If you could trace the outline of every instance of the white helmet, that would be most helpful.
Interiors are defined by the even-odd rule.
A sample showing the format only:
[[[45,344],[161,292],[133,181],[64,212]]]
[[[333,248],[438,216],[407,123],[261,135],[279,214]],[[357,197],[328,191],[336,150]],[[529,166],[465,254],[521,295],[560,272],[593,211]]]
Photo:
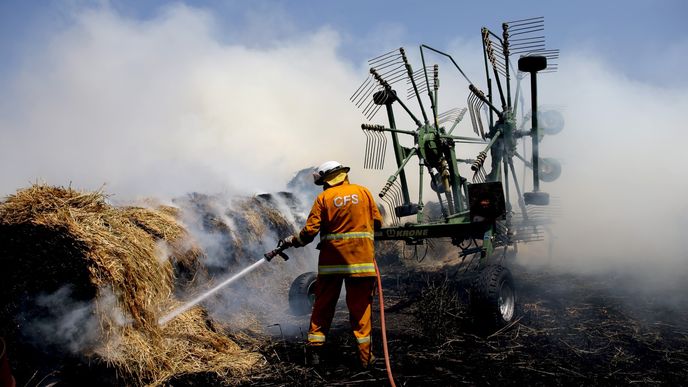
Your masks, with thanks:
[[[340,162],[335,161],[327,161],[319,166],[313,174],[314,182],[317,185],[323,185],[327,177],[331,177],[338,172],[342,172],[348,173],[351,168],[343,166]]]

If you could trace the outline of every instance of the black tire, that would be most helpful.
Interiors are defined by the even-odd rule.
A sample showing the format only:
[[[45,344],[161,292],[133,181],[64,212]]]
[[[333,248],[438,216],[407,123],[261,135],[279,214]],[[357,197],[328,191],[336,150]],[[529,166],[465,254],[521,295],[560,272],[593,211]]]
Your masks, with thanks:
[[[482,270],[474,280],[471,286],[470,299],[472,309],[478,324],[481,328],[493,331],[503,327],[513,321],[516,315],[516,291],[510,271],[505,267],[498,265],[489,265]]]
[[[288,297],[289,299],[289,304],[291,312],[296,315],[304,315],[311,312],[315,297],[315,285],[317,277],[317,273],[313,272],[308,272],[300,275],[293,281],[290,288]]]

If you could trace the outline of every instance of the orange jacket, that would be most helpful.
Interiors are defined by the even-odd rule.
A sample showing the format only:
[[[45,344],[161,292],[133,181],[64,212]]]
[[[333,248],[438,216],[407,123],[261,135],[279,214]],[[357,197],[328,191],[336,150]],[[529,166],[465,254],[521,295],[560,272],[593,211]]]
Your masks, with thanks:
[[[375,269],[373,264],[374,254],[374,228],[381,226],[382,218],[370,192],[367,188],[344,181],[341,184],[326,188],[315,200],[305,226],[298,235],[299,242],[303,245],[308,244],[320,233],[319,258],[318,271],[319,275],[340,274],[360,277],[369,276],[375,276]]]

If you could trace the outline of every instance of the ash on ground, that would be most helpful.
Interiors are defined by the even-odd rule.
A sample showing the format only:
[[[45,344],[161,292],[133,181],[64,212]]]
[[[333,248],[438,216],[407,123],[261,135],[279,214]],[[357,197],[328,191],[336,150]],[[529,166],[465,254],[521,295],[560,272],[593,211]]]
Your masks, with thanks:
[[[409,269],[398,266],[387,266],[382,269],[388,337],[392,367],[397,385],[416,386],[441,385],[521,385],[547,386],[560,385],[684,385],[688,375],[688,300],[666,300],[655,295],[633,290],[634,283],[631,278],[609,275],[579,275],[530,270],[517,266],[512,268],[517,287],[520,306],[514,323],[499,332],[487,334],[474,325],[465,303],[465,290],[453,275],[456,268],[450,265],[438,270]],[[356,365],[355,344],[350,331],[347,312],[341,299],[327,348],[329,362],[317,369],[304,366],[303,338],[294,336],[282,337],[276,336],[261,350],[271,363],[269,370],[261,375],[255,375],[247,385],[260,386],[285,385],[323,386],[350,385],[388,385],[383,361],[370,370],[359,370]],[[374,308],[374,350],[377,357],[383,356],[376,302]],[[307,327],[308,316],[302,316],[302,323]]]

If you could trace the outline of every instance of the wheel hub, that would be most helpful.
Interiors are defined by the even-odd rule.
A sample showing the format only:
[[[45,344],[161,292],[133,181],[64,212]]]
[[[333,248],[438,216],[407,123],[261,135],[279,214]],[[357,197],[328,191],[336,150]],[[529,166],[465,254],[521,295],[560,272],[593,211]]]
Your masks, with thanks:
[[[507,284],[502,283],[500,287],[498,301],[499,310],[502,318],[504,321],[508,322],[512,320],[514,314],[515,304],[515,298],[513,289]]]

